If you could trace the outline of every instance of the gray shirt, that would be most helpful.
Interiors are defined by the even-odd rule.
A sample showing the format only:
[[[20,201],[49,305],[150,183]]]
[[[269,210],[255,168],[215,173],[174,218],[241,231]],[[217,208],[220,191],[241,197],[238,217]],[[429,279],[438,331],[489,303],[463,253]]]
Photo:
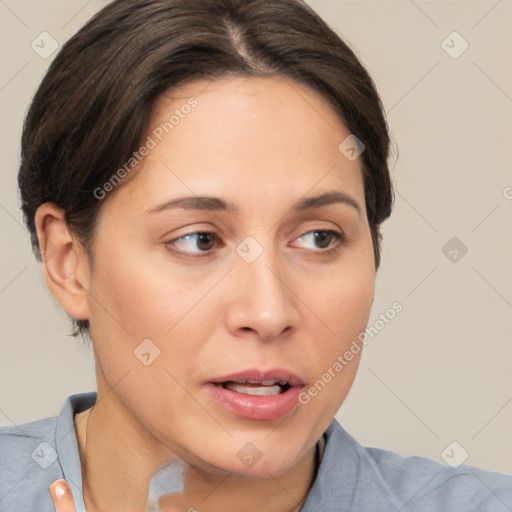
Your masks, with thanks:
[[[512,477],[482,470],[469,466],[449,467],[422,457],[403,457],[391,451],[363,447],[343,429],[337,421],[333,420],[324,434],[325,448],[318,475],[300,512],[508,512],[512,512]],[[13,427],[0,427],[0,512],[54,512],[48,488],[55,479],[64,478],[70,485],[74,495],[77,512],[85,512],[82,494],[82,475],[77,441],[73,418],[75,414],[87,409],[95,403],[96,392],[73,395],[67,398],[59,417],[43,419]]]

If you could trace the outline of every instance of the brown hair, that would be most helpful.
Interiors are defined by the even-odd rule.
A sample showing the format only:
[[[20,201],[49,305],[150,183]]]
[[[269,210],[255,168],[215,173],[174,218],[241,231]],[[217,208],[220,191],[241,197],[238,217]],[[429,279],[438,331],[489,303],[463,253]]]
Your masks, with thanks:
[[[41,257],[34,220],[36,210],[43,202],[51,202],[64,209],[66,222],[86,249],[90,249],[101,203],[93,192],[111,178],[112,174],[126,162],[137,148],[156,100],[168,89],[199,79],[220,77],[229,74],[260,77],[281,75],[308,86],[321,93],[338,114],[345,125],[366,147],[360,158],[363,173],[367,214],[372,236],[376,268],[380,262],[380,225],[391,213],[393,197],[388,161],[390,142],[384,111],[373,81],[348,45],[302,0],[115,0],[100,11],[74,36],[64,45],[52,63],[35,96],[26,117],[22,138],[21,164],[18,177],[24,217],[31,235],[32,246],[37,259]],[[88,333],[88,321],[74,319],[74,335]]]

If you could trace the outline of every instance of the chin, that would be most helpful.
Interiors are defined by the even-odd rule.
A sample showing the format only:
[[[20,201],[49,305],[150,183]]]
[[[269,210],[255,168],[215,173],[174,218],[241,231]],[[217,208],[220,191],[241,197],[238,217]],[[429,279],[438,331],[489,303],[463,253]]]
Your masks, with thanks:
[[[305,441],[292,439],[288,436],[287,441],[276,435],[274,441],[269,441],[268,434],[250,436],[245,435],[243,440],[234,440],[220,453],[212,453],[210,459],[206,462],[220,471],[233,473],[242,477],[262,479],[267,479],[271,477],[278,477],[294,467],[304,456],[306,452],[303,448]]]

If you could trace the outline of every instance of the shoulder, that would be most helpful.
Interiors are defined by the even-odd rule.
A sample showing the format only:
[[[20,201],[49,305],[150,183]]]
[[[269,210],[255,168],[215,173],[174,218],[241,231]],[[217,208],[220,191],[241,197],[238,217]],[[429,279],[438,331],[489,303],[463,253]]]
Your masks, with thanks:
[[[512,477],[506,475],[483,470],[469,465],[454,467],[446,466],[426,458],[417,456],[405,457],[393,452],[376,448],[362,448],[363,455],[368,461],[376,476],[389,491],[403,502],[409,503],[411,510],[475,511],[488,512],[510,511],[512,507]]]
[[[54,509],[48,489],[51,483],[60,478],[65,478],[72,487],[79,500],[78,511],[84,508],[80,501],[82,480],[80,459],[74,422],[74,415],[92,406],[96,400],[96,392],[87,392],[69,396],[65,401],[58,417],[50,417],[14,426],[0,427],[0,511],[5,512],[16,512],[20,510],[36,510],[40,512],[52,512]]]
[[[51,435],[52,432],[55,432],[55,428],[57,421],[57,417],[48,417],[19,425],[7,426],[0,426],[0,446],[3,449],[11,449],[14,447],[25,444],[32,439],[37,439]]]
[[[361,476],[359,485],[363,494],[370,487],[381,501],[388,500],[391,511],[393,506],[404,512],[432,512],[441,510],[445,512],[510,512],[512,508],[512,476],[487,471],[467,465],[452,467],[439,463],[424,457],[414,456],[405,457],[389,450],[365,447],[361,445],[346,432],[336,421],[327,429],[337,441],[333,444],[340,449],[343,445],[353,452]]]
[[[43,451],[47,444],[51,446],[55,444],[55,433],[57,421],[57,417],[50,417],[19,425],[9,426],[4,426],[0,427],[0,471],[4,471],[8,464],[10,468],[19,467],[30,467],[32,462],[37,462],[39,451],[35,449],[42,445]],[[38,461],[40,465],[45,463]]]
[[[0,509],[7,511],[34,506],[41,507],[45,498],[40,493],[48,493],[48,485],[62,474],[59,465],[55,442],[55,435],[57,420],[56,416],[14,426],[0,427]]]

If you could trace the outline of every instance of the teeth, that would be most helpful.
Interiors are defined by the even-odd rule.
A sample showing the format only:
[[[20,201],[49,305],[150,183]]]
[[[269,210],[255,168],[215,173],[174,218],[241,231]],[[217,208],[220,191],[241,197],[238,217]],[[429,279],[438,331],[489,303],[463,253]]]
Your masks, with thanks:
[[[278,385],[272,385],[261,383],[264,385],[244,384],[233,382],[227,382],[222,386],[226,389],[236,392],[250,395],[259,396],[270,396],[279,394],[284,390]]]
[[[278,381],[273,379],[269,379],[264,381],[229,381],[217,384],[219,386],[232,391],[244,394],[256,396],[271,396],[283,393],[289,389],[290,385],[285,381]]]
[[[238,384],[252,385],[259,386],[272,386],[277,385],[282,386],[286,386],[289,384],[285,381],[269,380],[262,381],[238,380],[236,381],[229,381]]]

